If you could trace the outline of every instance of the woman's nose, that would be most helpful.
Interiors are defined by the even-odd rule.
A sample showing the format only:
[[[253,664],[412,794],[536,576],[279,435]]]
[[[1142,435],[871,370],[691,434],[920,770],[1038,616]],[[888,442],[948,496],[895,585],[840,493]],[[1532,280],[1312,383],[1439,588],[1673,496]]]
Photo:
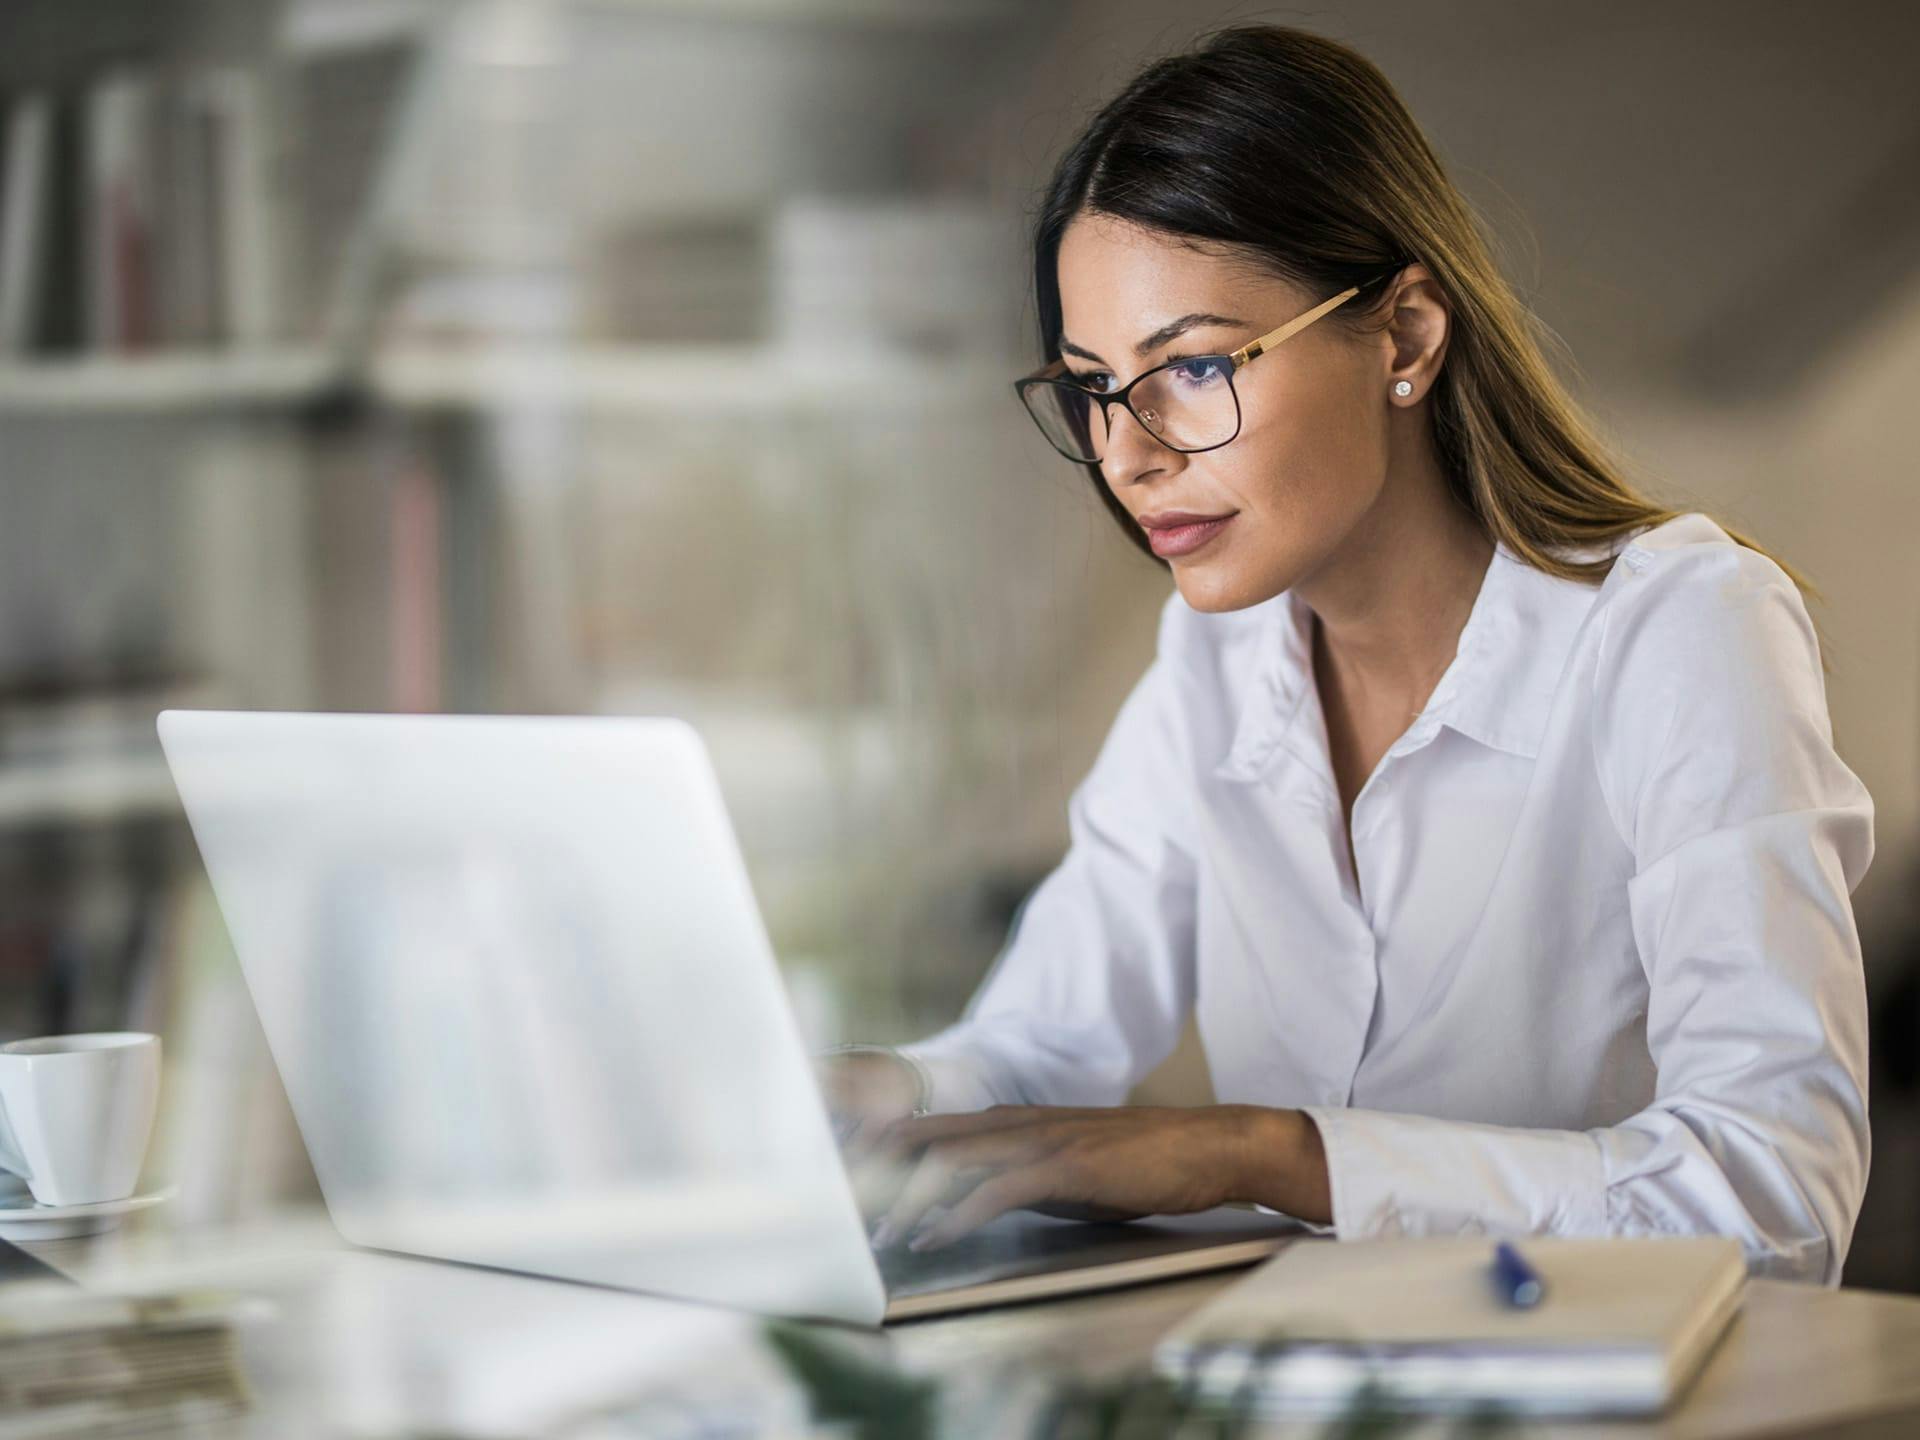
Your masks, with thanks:
[[[1184,461],[1184,456],[1163,444],[1152,435],[1135,415],[1123,405],[1112,405],[1108,411],[1108,431],[1100,468],[1111,487],[1134,483],[1148,474],[1164,471]]]

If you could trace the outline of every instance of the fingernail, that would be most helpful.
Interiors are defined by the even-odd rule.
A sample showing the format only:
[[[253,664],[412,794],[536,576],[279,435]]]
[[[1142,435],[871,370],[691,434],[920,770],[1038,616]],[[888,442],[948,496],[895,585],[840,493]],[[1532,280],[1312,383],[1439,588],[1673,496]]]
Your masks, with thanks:
[[[874,1230],[872,1236],[872,1244],[875,1249],[884,1248],[892,1242],[895,1237],[895,1231],[890,1217],[883,1217]]]
[[[931,1228],[917,1233],[908,1241],[908,1248],[913,1251],[918,1252],[937,1247],[938,1242],[935,1233]]]

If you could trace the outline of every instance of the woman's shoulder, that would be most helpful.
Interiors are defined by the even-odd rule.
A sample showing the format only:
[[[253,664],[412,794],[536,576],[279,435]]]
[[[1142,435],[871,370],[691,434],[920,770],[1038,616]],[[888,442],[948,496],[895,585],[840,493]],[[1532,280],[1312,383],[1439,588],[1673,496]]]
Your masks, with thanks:
[[[1740,796],[1783,793],[1795,777],[1838,776],[1817,634],[1795,581],[1773,559],[1736,541],[1708,516],[1687,513],[1645,530],[1624,545],[1602,588],[1606,597],[1593,672],[1593,740],[1598,764],[1623,823],[1650,794],[1703,815],[1721,813]]]
[[[1597,772],[1615,824],[1644,866],[1703,833],[1785,812],[1817,809],[1844,810],[1862,827],[1846,862],[1855,879],[1871,853],[1872,797],[1835,751],[1817,635],[1797,584],[1775,560],[1734,540],[1707,516],[1688,513],[1646,530],[1623,547],[1602,588],[1610,592],[1594,671],[1591,735]]]
[[[1598,664],[1601,684],[1644,686],[1661,677],[1683,685],[1724,672],[1725,665],[1743,660],[1767,668],[1820,669],[1817,635],[1797,584],[1773,558],[1733,539],[1712,517],[1698,512],[1686,512],[1621,538],[1595,607],[1601,617]]]

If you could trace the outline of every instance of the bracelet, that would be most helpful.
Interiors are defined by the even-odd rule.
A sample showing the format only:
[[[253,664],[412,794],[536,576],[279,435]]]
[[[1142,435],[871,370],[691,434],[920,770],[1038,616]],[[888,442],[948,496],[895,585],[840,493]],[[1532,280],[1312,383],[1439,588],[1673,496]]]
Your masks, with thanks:
[[[917,1093],[910,1116],[919,1117],[928,1115],[932,1096],[931,1078],[925,1067],[913,1057],[905,1054],[891,1046],[862,1042],[843,1042],[830,1046],[820,1053],[825,1055],[866,1052],[885,1054],[907,1065],[915,1076]]]

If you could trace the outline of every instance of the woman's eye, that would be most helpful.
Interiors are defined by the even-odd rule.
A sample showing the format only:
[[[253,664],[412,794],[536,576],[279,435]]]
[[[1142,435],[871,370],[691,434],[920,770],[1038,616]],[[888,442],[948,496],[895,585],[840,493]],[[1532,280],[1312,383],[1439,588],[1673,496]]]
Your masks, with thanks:
[[[1069,378],[1086,388],[1098,391],[1104,391],[1110,388],[1109,383],[1114,378],[1107,372],[1094,372],[1090,374],[1077,374],[1069,371]]]
[[[1214,384],[1222,377],[1223,369],[1219,360],[1214,358],[1204,358],[1180,362],[1175,367],[1175,372],[1185,384],[1197,387],[1204,387]]]

